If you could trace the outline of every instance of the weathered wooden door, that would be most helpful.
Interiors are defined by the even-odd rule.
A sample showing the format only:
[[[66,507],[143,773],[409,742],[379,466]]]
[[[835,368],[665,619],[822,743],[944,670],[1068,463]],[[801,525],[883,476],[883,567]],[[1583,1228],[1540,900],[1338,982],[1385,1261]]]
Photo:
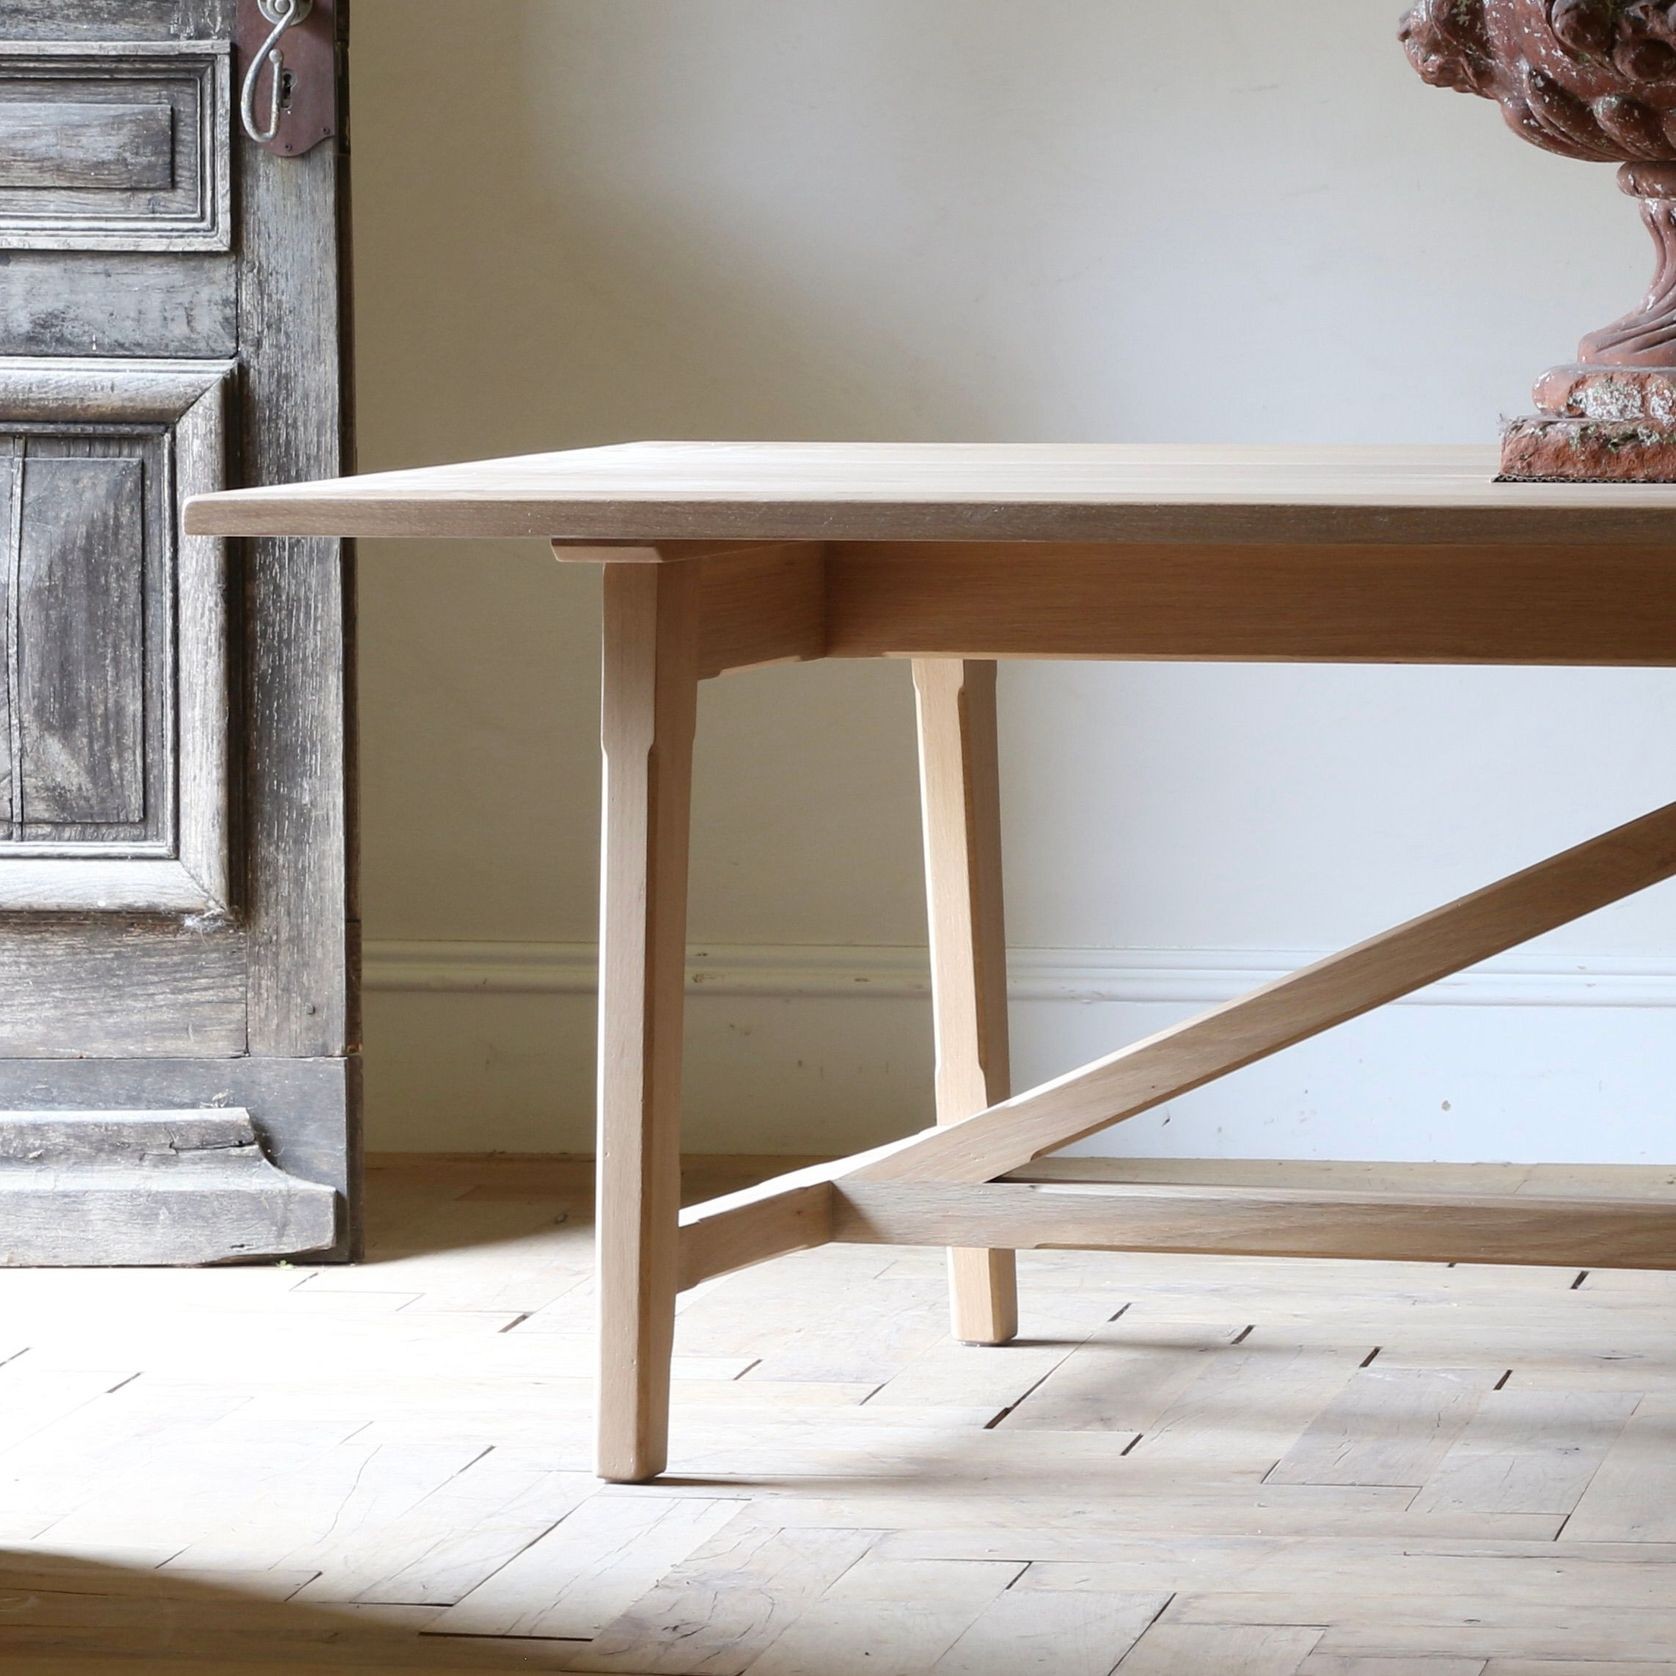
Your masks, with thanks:
[[[238,107],[245,64],[271,27],[257,0],[0,0],[0,1262],[195,1262],[355,1247],[357,1089],[350,712],[350,575],[340,546],[323,542],[220,543],[181,535],[180,502],[199,488],[335,474],[349,467],[344,365],[346,0],[318,0],[282,45],[283,130],[268,148],[247,137]],[[252,107],[264,127],[274,72],[266,66]]]

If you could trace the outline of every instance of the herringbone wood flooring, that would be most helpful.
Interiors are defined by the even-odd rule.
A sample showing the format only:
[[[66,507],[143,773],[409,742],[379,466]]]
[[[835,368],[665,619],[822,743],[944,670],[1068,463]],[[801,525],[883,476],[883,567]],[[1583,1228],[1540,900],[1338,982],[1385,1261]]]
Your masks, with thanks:
[[[938,1254],[832,1246],[708,1285],[683,1302],[672,1476],[650,1488],[600,1488],[589,1474],[591,1289],[585,1167],[469,1158],[374,1168],[372,1260],[357,1269],[262,1268],[174,1273],[0,1272],[0,1662],[8,1673],[459,1671],[507,1668],[761,1676],[1108,1676],[1629,1676],[1676,1669],[1676,1275],[1045,1254],[1021,1258],[1025,1339],[1002,1351],[951,1344]],[[1503,1186],[1672,1189],[1672,1174],[1507,1170]],[[1321,1166],[1331,1179],[1378,1184],[1366,1169]]]

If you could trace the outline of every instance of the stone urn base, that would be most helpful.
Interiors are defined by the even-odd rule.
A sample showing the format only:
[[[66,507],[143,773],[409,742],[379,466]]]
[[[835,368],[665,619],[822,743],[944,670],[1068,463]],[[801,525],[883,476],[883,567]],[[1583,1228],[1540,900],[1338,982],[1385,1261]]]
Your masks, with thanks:
[[[1507,422],[1503,433],[1501,476],[1506,481],[1614,481],[1676,483],[1676,165],[1661,163],[1628,164],[1618,174],[1621,188],[1637,201],[1658,250],[1658,269],[1642,308],[1583,340],[1578,363],[1550,369],[1537,383],[1534,394],[1538,413]]]
[[[1552,369],[1536,385],[1537,414],[1511,420],[1504,426],[1500,475],[1502,481],[1676,482],[1676,372],[1653,369],[1608,369],[1580,364]]]

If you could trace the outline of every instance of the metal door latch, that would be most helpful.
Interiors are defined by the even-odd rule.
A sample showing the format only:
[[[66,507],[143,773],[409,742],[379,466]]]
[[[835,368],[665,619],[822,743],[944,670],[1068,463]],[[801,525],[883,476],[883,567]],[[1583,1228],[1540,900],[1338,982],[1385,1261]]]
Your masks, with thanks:
[[[283,156],[300,156],[337,131],[337,63],[334,0],[240,0],[235,38],[241,69],[240,120],[251,142]]]

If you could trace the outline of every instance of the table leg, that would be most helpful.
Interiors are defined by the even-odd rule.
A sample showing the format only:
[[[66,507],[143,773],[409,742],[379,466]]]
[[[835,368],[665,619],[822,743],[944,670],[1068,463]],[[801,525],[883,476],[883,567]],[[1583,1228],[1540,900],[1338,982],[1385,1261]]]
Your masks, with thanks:
[[[922,659],[913,662],[917,707],[936,1051],[936,1112],[939,1125],[955,1122],[1009,1097],[1007,998],[997,752],[996,663],[976,660]],[[952,1330],[958,1340],[986,1344],[1005,1344],[1017,1331],[1016,1259],[1011,1251],[956,1249],[949,1252]]]
[[[689,564],[626,563],[607,567],[604,579],[602,739],[605,760],[602,850],[598,1172],[598,1306],[599,1310],[598,1473],[608,1481],[633,1482],[656,1476],[666,1466],[680,1180],[680,1087],[691,767],[697,692],[697,574]]]

